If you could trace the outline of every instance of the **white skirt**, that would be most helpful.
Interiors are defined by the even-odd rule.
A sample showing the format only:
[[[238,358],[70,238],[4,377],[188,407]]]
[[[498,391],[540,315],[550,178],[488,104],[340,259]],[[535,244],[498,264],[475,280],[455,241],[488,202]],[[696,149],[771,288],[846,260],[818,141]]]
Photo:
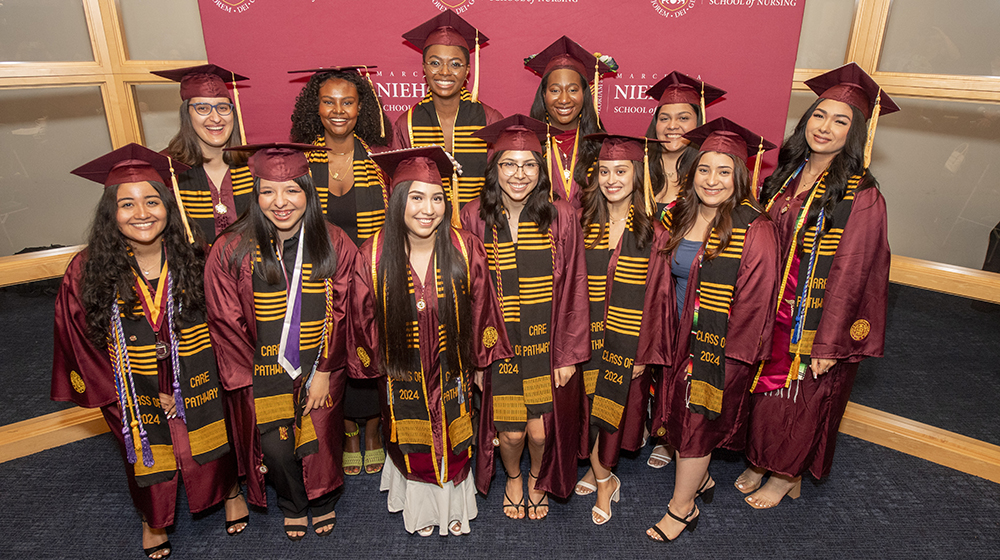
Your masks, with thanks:
[[[446,481],[443,487],[429,483],[407,479],[396,467],[393,461],[387,457],[382,473],[380,491],[388,491],[387,505],[390,512],[394,513],[402,511],[405,530],[410,533],[432,526],[439,526],[439,535],[446,537],[449,533],[449,526],[456,521],[462,522],[462,534],[470,533],[470,520],[477,516],[476,492],[471,473],[458,485]]]

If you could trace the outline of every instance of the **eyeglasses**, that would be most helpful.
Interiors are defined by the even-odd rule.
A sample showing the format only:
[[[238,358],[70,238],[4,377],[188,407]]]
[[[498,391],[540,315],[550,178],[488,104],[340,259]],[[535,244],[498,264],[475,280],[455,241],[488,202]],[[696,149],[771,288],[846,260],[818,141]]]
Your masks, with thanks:
[[[522,164],[518,164],[511,161],[503,161],[498,164],[499,169],[502,174],[509,177],[515,175],[519,169],[527,176],[534,176],[538,175],[540,167],[536,161],[529,161]]]
[[[446,64],[439,60],[424,61],[424,65],[428,67],[432,73],[438,73],[444,68]],[[452,60],[447,63],[447,67],[453,72],[460,72],[467,65],[457,60]]]
[[[209,116],[214,108],[219,116],[228,116],[233,112],[234,104],[227,102],[222,102],[215,104],[201,102],[199,103],[190,103],[189,106],[193,108],[198,115],[203,116]]]

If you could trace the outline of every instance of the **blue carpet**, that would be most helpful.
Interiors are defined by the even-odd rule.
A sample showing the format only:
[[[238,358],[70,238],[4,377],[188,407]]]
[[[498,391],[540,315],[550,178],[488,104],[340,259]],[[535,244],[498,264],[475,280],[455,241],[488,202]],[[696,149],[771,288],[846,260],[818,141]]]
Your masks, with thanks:
[[[243,535],[228,538],[223,531],[224,513],[219,509],[192,519],[181,494],[177,524],[171,535],[175,558],[255,559],[260,558],[661,558],[667,555],[709,558],[996,558],[1000,549],[1000,485],[841,434],[832,476],[821,484],[806,479],[800,500],[785,500],[778,508],[766,511],[751,510],[731,484],[744,466],[734,454],[719,454],[710,467],[719,485],[714,503],[700,506],[703,515],[697,530],[668,545],[646,541],[643,531],[663,515],[672,488],[673,468],[655,471],[645,466],[648,447],[639,458],[623,458],[618,470],[623,482],[622,501],[613,507],[613,518],[606,526],[596,527],[590,521],[591,498],[572,497],[566,504],[553,503],[549,517],[539,522],[509,520],[501,513],[503,474],[499,475],[488,498],[479,497],[479,514],[468,537],[418,537],[404,532],[400,515],[387,513],[385,494],[378,491],[378,476],[349,477],[337,513],[340,520],[332,536],[321,540],[310,533],[302,542],[290,543],[281,532],[282,519],[271,492],[268,512],[253,512],[250,526]],[[111,435],[103,435],[3,464],[0,470],[0,558],[141,558],[139,520],[129,500],[120,458]]]

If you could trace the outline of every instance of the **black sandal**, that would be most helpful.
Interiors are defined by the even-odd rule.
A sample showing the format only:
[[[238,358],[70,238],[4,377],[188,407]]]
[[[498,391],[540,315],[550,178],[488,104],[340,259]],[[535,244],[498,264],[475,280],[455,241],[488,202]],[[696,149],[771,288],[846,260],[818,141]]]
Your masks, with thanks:
[[[684,528],[681,533],[685,530],[693,532],[697,526],[700,515],[696,505],[689,514],[683,518],[676,515],[671,511],[668,505],[667,515],[673,519],[683,524]],[[651,528],[662,540],[655,539],[647,533],[645,533],[648,539],[655,542],[670,543],[679,538],[680,534],[673,539],[668,539],[662,530],[658,526],[654,524]],[[697,512],[699,513],[691,518]]]
[[[301,540],[305,537],[308,527],[304,525],[294,525],[284,524],[283,528],[285,532],[285,536],[291,541],[296,542]],[[301,532],[304,534],[297,536],[293,536],[288,533],[291,531],[297,532]]]
[[[710,475],[697,491],[695,498],[701,498],[704,504],[709,504],[713,501],[716,485]],[[712,486],[708,488],[705,486],[710,482],[712,482]]]
[[[151,559],[154,557],[152,555],[163,550],[167,550],[166,554],[153,560],[163,560],[169,557],[172,552],[171,544],[168,538],[168,540],[161,544],[153,547],[147,548],[143,548],[143,552]]]
[[[536,503],[531,500],[529,491],[526,489],[525,497],[527,501],[526,512],[530,511],[534,511],[537,517],[538,508],[543,507],[549,509],[549,503],[540,503],[544,500],[548,500],[548,496],[547,491],[540,500]],[[532,474],[529,469],[529,477],[537,480],[539,478]],[[536,521],[547,518],[548,512],[545,517],[532,519]],[[526,516],[529,520],[531,518]]]
[[[235,536],[240,534],[247,528],[250,516],[248,514],[241,518],[233,521],[226,521],[225,524],[226,533],[230,536]],[[245,495],[241,486],[240,486],[238,491],[234,496],[226,497],[226,501],[232,500]],[[243,528],[235,531],[231,531],[229,530],[240,524],[244,524]]]
[[[337,520],[336,515],[327,519],[318,522],[314,521],[313,526],[314,532],[320,537],[326,537],[333,533]],[[329,526],[329,529],[325,531],[320,531],[320,530]]]
[[[519,503],[515,504],[507,493],[505,484],[504,502],[501,509],[505,509],[508,507],[514,507],[519,514],[523,508],[525,511],[525,515],[526,517],[526,508],[525,504],[526,492],[522,493],[522,499]],[[518,475],[513,477],[507,474],[508,480],[515,480],[520,478],[523,473],[519,471]],[[521,518],[506,516],[511,519],[523,519],[524,517],[519,517]]]

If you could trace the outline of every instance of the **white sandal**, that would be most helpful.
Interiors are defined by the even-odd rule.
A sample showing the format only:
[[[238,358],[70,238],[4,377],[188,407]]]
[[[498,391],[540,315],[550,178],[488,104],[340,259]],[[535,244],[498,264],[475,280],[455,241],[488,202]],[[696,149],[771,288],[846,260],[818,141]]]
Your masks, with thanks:
[[[667,449],[667,446],[661,444],[654,447],[653,451],[647,460],[647,466],[657,469],[663,468],[673,461],[673,454],[669,455],[657,452],[657,448],[662,448]],[[651,464],[655,460],[663,463],[658,465]]]
[[[598,515],[601,520],[599,521],[592,516],[592,520],[595,525],[602,525],[610,521],[612,514],[610,510],[610,502],[619,502],[620,498],[621,482],[613,472],[610,476],[604,479],[597,479],[597,483],[604,483],[614,478],[618,484],[610,499],[609,506],[609,511],[605,512],[595,504],[592,508],[592,512]]]
[[[431,536],[434,532],[434,526],[433,525],[417,530],[417,534],[422,537],[427,537]]]

